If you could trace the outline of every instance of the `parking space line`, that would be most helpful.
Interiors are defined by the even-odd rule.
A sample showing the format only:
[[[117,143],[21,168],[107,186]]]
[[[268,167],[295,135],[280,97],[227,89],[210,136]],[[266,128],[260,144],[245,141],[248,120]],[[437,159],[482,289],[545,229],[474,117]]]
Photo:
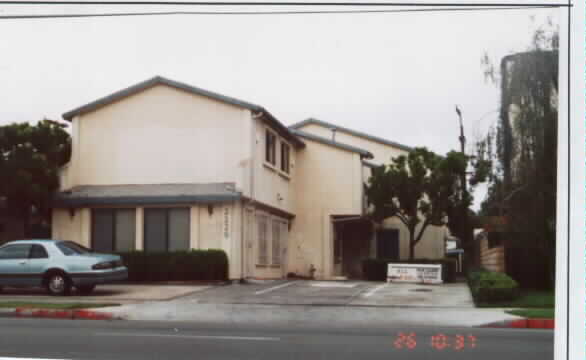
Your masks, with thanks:
[[[255,295],[258,295],[270,292],[271,291],[286,287],[298,282],[299,281],[293,281],[289,282],[266,289],[260,290],[255,292]]]
[[[387,283],[385,283],[370,289],[366,294],[365,292],[364,297],[369,297],[376,293],[379,290],[387,286]]]

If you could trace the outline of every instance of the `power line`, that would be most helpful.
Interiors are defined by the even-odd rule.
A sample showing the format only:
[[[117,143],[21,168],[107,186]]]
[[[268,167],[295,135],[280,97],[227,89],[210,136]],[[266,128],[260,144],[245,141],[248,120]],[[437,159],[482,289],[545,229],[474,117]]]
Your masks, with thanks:
[[[0,5],[162,5],[185,6],[328,6],[339,6],[366,7],[381,6],[379,7],[408,6],[439,7],[463,6],[468,7],[540,7],[544,6],[551,7],[572,7],[572,4],[566,3],[495,3],[433,3],[411,2],[321,2],[261,2],[239,1],[231,2],[221,1],[217,2],[209,1],[22,1],[0,0]]]
[[[223,11],[190,11],[160,12],[115,13],[77,14],[50,14],[28,15],[0,15],[0,20],[46,19],[57,18],[80,18],[103,17],[120,17],[143,16],[161,16],[184,15],[292,15],[315,14],[350,14],[373,13],[397,13],[420,12],[450,12],[473,11],[522,10],[537,9],[535,8],[508,7],[503,7],[501,8],[442,8],[414,9],[392,10],[370,10],[324,11]],[[551,6],[542,6],[541,8],[554,8]]]

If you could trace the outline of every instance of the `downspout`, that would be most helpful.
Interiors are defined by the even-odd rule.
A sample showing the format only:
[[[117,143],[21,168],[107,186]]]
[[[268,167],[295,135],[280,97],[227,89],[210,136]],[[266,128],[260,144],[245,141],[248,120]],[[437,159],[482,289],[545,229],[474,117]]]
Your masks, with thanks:
[[[243,203],[241,218],[241,269],[242,279],[244,279],[246,272],[246,263],[245,252],[248,254],[247,244],[245,244],[244,223],[245,218],[244,216],[247,207],[252,207],[252,219],[256,219],[256,208],[253,206],[255,201],[254,183],[255,179],[254,174],[255,170],[256,132],[256,122],[255,120],[260,118],[264,115],[262,111],[257,113],[252,113],[251,120],[252,118],[251,135],[251,145],[250,172],[249,176],[250,182],[250,194],[249,201],[244,205]],[[252,225],[248,223],[250,231]]]

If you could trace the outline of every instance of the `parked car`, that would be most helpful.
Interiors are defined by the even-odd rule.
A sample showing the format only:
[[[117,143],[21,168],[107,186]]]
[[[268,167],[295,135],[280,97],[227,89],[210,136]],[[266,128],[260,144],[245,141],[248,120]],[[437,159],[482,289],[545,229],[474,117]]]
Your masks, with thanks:
[[[72,241],[48,240],[19,240],[6,243],[0,247],[0,290],[4,287],[45,287],[51,295],[68,295],[74,286],[80,294],[88,294],[92,292],[97,284],[101,284],[128,279],[128,270],[123,264],[120,256],[96,253]]]

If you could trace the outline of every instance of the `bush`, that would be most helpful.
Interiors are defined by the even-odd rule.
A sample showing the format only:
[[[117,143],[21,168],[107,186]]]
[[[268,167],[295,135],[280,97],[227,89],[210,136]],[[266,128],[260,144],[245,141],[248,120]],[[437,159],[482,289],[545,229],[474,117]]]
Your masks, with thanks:
[[[148,281],[196,281],[201,280],[205,281],[222,280],[226,280],[228,276],[228,259],[226,253],[221,250],[209,249],[211,250],[198,250],[167,252],[146,252],[138,251],[117,253],[122,257],[123,261],[129,272],[129,281],[135,281],[139,282]]]
[[[442,280],[447,283],[452,283],[456,281],[457,264],[457,260],[452,258],[447,258],[434,260],[428,259],[401,260],[381,259],[376,259],[370,258],[362,261],[362,268],[364,277],[368,280],[373,281],[386,281],[387,275],[387,263],[410,264],[438,264],[442,265]]]
[[[518,283],[513,279],[504,273],[485,271],[477,271],[469,273],[468,278],[470,289],[476,303],[485,303],[509,301],[515,299],[518,295]]]

